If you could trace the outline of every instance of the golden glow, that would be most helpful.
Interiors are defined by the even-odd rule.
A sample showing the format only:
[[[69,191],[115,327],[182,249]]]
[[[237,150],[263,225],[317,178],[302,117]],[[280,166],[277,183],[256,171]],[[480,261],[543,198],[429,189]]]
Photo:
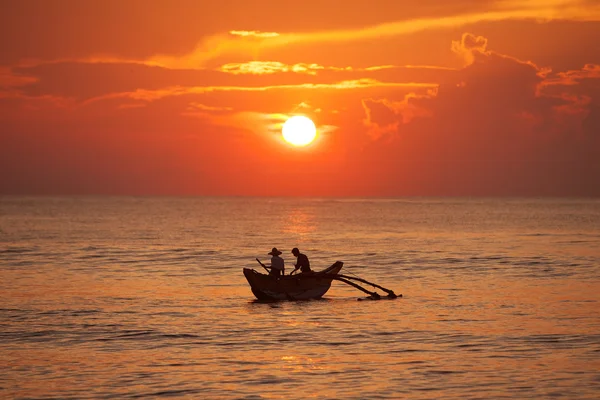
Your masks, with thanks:
[[[358,0],[343,6],[323,1],[317,12],[310,6],[295,7],[292,16],[285,2],[235,2],[215,2],[207,14],[199,1],[165,7],[150,2],[142,9],[107,14],[102,2],[84,2],[79,13],[87,15],[84,26],[67,2],[55,2],[41,10],[16,5],[0,15],[6,33],[0,65],[0,131],[10,133],[0,135],[0,195],[113,193],[121,195],[197,195],[242,196],[387,197],[427,195],[534,196],[599,196],[600,148],[597,144],[600,61],[591,51],[600,40],[600,0],[427,0],[428,6],[392,0],[383,8]],[[312,234],[311,220],[287,211],[282,228],[299,240]],[[297,114],[314,120],[316,136],[300,134],[283,123]],[[48,40],[27,41],[32,27]],[[561,172],[540,181],[549,165]],[[50,18],[35,19],[41,11]],[[68,35],[72,31],[86,31],[81,35]],[[26,151],[35,142],[38,150]]]
[[[293,116],[284,123],[282,130],[282,134],[285,140],[289,143],[296,146],[305,146],[311,143],[316,138],[316,128],[312,120],[304,116]]]

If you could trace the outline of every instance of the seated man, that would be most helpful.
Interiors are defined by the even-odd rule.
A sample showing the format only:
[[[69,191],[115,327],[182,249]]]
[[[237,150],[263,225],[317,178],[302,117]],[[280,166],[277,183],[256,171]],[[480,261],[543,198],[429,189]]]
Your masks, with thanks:
[[[284,273],[284,260],[280,257],[278,256],[282,254],[277,248],[273,248],[271,252],[267,254],[272,255],[270,268],[269,275],[272,276],[276,276],[283,275]]]
[[[300,253],[298,248],[294,248],[292,249],[292,253],[296,258],[297,256],[297,264],[296,262],[295,268],[290,274],[290,275],[299,269],[300,269],[302,273],[305,273],[312,272],[310,267],[310,263],[307,256],[301,253]]]

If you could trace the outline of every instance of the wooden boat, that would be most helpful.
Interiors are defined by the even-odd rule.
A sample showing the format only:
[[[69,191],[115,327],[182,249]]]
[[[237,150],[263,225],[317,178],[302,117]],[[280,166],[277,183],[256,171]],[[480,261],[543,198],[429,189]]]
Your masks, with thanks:
[[[318,272],[302,273],[295,275],[287,275],[275,277],[257,271],[249,268],[244,268],[243,272],[250,285],[252,291],[258,300],[299,300],[318,299],[322,297],[329,289],[333,280],[343,267],[343,262],[338,261],[324,270]]]

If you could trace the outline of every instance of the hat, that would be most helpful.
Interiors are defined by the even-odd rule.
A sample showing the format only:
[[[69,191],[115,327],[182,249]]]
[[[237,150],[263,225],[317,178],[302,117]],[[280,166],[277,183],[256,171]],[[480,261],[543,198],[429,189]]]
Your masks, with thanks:
[[[283,253],[278,250],[278,249],[274,247],[271,252],[267,253],[270,255],[274,255],[273,256],[282,254]]]

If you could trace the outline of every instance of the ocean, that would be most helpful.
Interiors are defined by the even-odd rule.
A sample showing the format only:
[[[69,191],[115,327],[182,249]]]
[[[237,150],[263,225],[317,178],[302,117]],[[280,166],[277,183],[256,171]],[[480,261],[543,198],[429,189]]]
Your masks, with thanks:
[[[600,199],[512,198],[392,198],[378,199],[195,197],[0,197],[0,399],[190,398],[199,399],[600,399]],[[339,260],[344,262],[343,273],[354,274],[404,295],[396,300],[364,301],[365,293],[336,281],[322,300],[257,302],[242,273],[244,266],[262,271],[255,258],[268,262],[272,246],[281,249],[289,272],[295,260],[290,251],[295,246],[309,256],[313,269],[321,270]]]

